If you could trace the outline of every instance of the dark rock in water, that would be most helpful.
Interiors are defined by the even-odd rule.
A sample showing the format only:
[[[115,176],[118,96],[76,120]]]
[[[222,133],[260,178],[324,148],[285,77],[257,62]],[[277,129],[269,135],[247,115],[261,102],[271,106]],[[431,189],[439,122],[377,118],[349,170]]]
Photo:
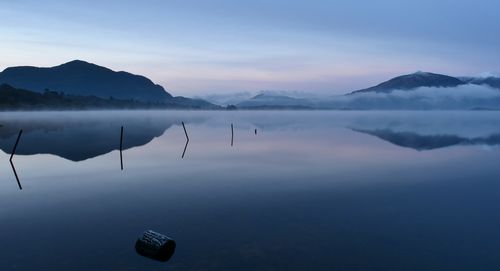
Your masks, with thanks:
[[[175,251],[176,244],[174,240],[162,234],[155,232],[151,230],[147,230],[140,236],[136,242],[135,247],[137,253],[145,257],[164,262],[168,261],[174,253]]]

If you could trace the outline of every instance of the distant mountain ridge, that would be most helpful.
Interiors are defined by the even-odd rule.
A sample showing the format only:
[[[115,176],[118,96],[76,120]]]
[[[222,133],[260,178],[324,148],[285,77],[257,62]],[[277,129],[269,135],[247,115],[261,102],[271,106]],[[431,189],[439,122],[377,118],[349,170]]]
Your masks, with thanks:
[[[380,93],[389,93],[395,90],[413,90],[422,87],[450,88],[468,84],[477,85],[485,85],[494,88],[500,89],[500,77],[495,76],[477,77],[456,77],[440,74],[420,71],[415,73],[396,77],[372,87],[354,91],[348,94],[367,93],[371,92]]]
[[[103,98],[132,99],[140,101],[155,102],[163,102],[173,97],[162,87],[154,83],[146,77],[121,71],[117,72],[110,69],[80,60],[75,60],[58,66],[48,68],[27,66],[9,67],[0,73],[0,83],[8,84],[17,88],[25,89],[42,93],[47,89],[72,95],[77,95],[94,96]]]
[[[395,90],[412,90],[421,87],[455,87],[460,85],[467,84],[465,82],[455,77],[439,74],[427,72],[417,72],[412,74],[404,75],[396,77],[372,87],[351,92],[350,94],[363,93],[373,92],[380,93],[389,93]]]
[[[9,67],[0,73],[0,84],[6,84],[14,88],[43,94],[47,91],[56,92],[62,95],[75,96],[82,102],[82,97],[92,97],[107,100],[120,100],[136,107],[141,105],[150,108],[152,103],[154,107],[163,108],[216,109],[220,107],[200,99],[193,99],[180,96],[174,97],[161,86],[154,83],[146,77],[122,71],[115,71],[95,64],[80,60],[75,60],[64,64],[52,67],[37,67],[27,66]],[[98,107],[108,105],[115,105],[116,103],[105,102],[99,101]],[[16,97],[21,97],[18,92],[11,92]],[[32,94],[30,98],[36,98]]]
[[[238,108],[253,109],[267,109],[271,108],[280,109],[313,109],[313,104],[309,101],[307,99],[295,98],[282,95],[276,95],[261,93],[245,101],[241,102],[236,105]]]
[[[426,72],[417,72],[412,74],[402,75],[368,88],[355,91],[340,96],[310,97],[294,97],[293,94],[287,95],[282,94],[276,95],[263,93],[241,102],[236,106],[245,109],[328,109],[351,110],[373,110],[380,109],[403,110],[429,110],[433,109],[454,110],[464,109],[469,110],[500,110],[500,77],[493,76],[471,77],[455,77],[441,74]]]

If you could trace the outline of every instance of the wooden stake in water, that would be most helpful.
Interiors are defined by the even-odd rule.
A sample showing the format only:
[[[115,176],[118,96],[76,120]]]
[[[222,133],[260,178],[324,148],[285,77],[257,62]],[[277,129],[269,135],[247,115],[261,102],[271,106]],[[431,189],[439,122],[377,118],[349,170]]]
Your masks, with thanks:
[[[189,141],[188,139],[185,144],[184,150],[183,151],[181,159],[182,158],[183,159],[185,155]]]
[[[184,122],[182,122],[182,124],[185,134],[187,141],[189,141],[188,133],[187,133]]]
[[[186,139],[186,141],[185,146],[183,151],[182,156],[181,158],[183,159],[185,155],[189,141],[188,133],[187,132],[184,122],[182,122],[182,125],[185,133]]]
[[[122,125],[121,127],[120,144],[120,156],[121,170],[123,170],[123,158],[122,154],[123,144],[123,135],[124,129]]]
[[[233,125],[231,122],[231,146],[233,146],[234,136],[234,132]]]
[[[15,153],[23,131],[22,132],[22,128],[19,133],[15,144],[13,149],[11,153],[10,159],[9,160],[14,173],[16,179],[20,190],[22,190],[22,187],[16,171],[15,167],[13,163],[13,157]]]
[[[257,129],[254,129],[254,134],[257,135]]]

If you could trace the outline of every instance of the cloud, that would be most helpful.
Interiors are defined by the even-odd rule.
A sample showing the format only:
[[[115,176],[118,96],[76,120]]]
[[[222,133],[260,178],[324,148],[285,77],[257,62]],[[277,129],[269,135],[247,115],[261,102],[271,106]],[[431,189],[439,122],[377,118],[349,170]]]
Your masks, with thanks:
[[[485,72],[481,73],[474,77],[479,78],[488,78],[493,77],[500,78],[500,73],[495,72],[491,72],[491,71],[489,72]]]
[[[500,109],[500,90],[482,85],[474,85],[470,84],[451,88],[429,87],[423,87],[412,90],[396,90],[389,93],[361,93],[353,95],[334,97],[328,101],[318,101],[323,107],[336,108],[369,109],[476,109],[480,108],[489,109]]]
[[[403,91],[401,90],[395,91],[390,95],[398,96],[404,98],[411,98],[426,97],[430,99],[454,99],[458,100],[465,99],[485,99],[489,98],[500,97],[500,90],[489,87],[488,86],[468,84],[452,88],[447,88],[425,87],[419,88],[412,91]]]
[[[220,105],[237,104],[253,97],[258,94],[264,94],[270,96],[283,96],[294,98],[294,105],[299,105],[311,107],[330,109],[346,109],[401,110],[458,110],[481,109],[496,109],[500,110],[500,89],[496,89],[485,85],[479,85],[469,84],[451,88],[431,87],[423,87],[412,90],[396,90],[389,93],[359,93],[352,95],[329,96],[316,93],[311,93],[303,91],[292,91],[266,90],[258,92],[240,92],[232,94],[219,94],[207,95],[198,97]],[[284,105],[289,105],[290,100],[271,99],[273,105],[288,102]],[[269,105],[270,99],[261,99],[257,102],[263,105]]]

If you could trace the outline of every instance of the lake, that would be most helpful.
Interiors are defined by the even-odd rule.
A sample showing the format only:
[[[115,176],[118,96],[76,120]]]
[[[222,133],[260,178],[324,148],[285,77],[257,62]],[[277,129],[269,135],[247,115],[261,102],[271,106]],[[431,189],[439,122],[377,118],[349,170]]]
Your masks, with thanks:
[[[433,112],[371,111],[93,111],[89,112],[60,112],[0,113],[0,241],[0,270],[500,270],[498,253],[500,243],[500,112],[466,111]],[[139,235],[149,228],[173,238],[177,244],[175,252],[169,262],[158,262],[137,254],[133,246]],[[20,129],[24,130],[12,161],[19,178],[19,184],[8,161]],[[120,132],[123,125],[123,171],[120,160]],[[189,137],[187,146],[182,121]]]

